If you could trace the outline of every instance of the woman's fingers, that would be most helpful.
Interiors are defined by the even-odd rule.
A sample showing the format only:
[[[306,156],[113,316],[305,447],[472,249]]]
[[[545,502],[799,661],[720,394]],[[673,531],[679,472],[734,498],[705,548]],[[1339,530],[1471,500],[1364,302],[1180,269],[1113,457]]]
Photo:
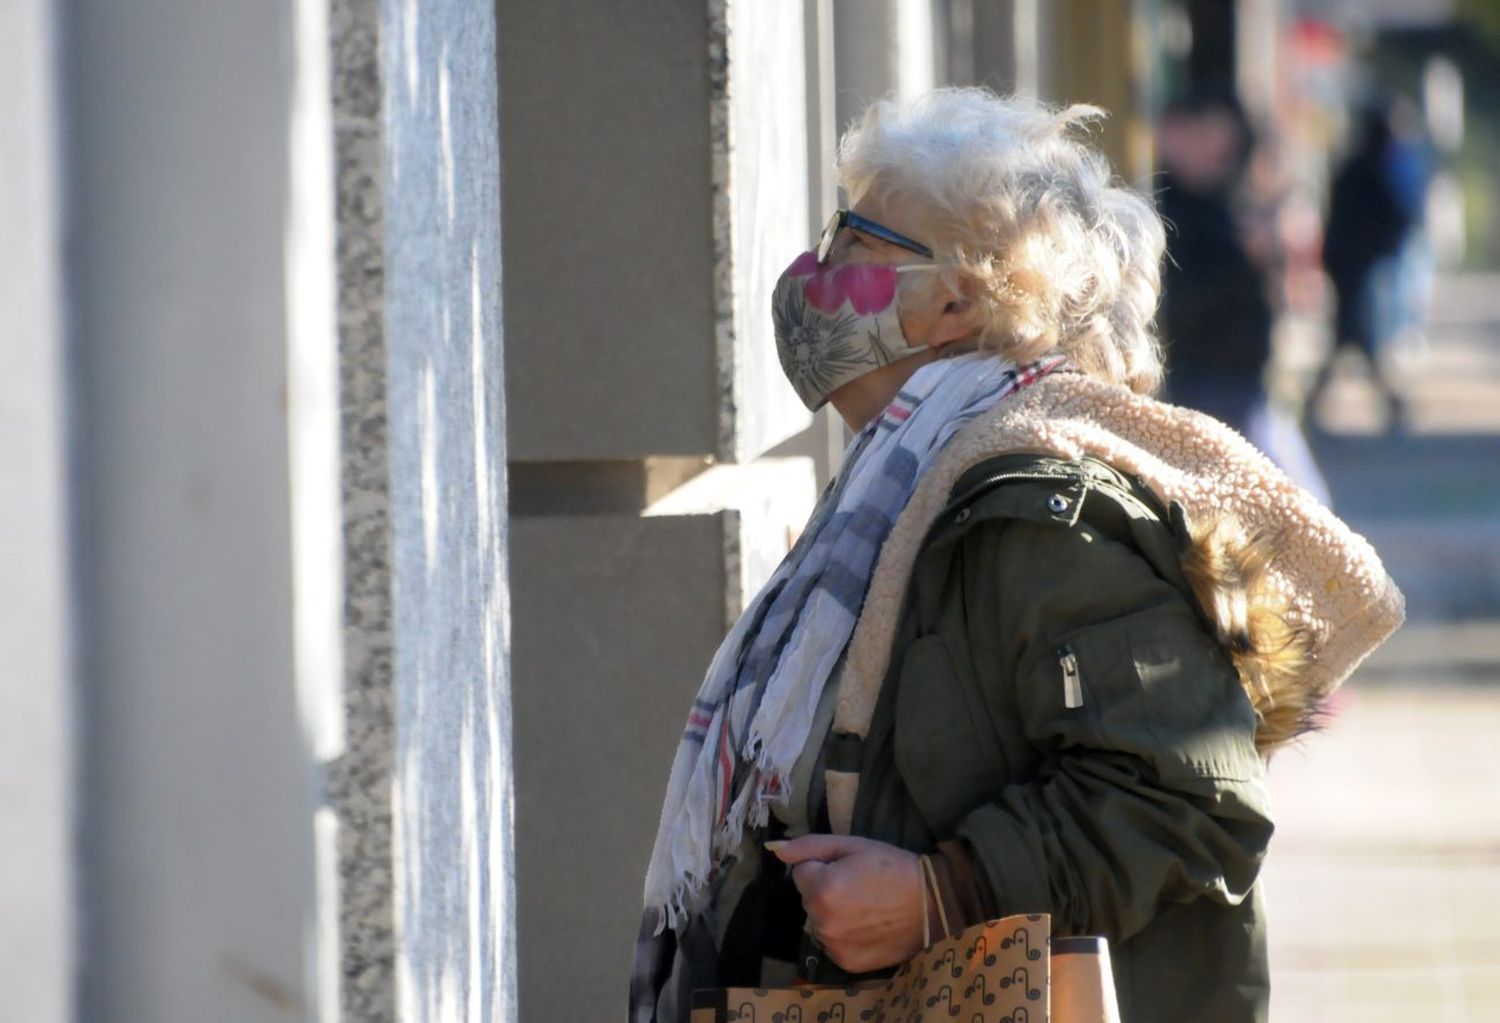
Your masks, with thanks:
[[[822,889],[826,879],[828,864],[815,860],[808,860],[792,866],[791,875],[805,906],[815,902],[820,898]]]
[[[863,971],[898,963],[921,949],[921,879],[915,855],[882,842],[846,836],[810,835],[782,843],[767,843],[767,848],[792,865],[791,874],[806,910],[810,929],[834,961],[849,970]]]
[[[826,834],[807,834],[794,839],[764,843],[765,847],[785,863],[792,865],[811,860],[831,863],[868,847],[872,840],[857,837]]]

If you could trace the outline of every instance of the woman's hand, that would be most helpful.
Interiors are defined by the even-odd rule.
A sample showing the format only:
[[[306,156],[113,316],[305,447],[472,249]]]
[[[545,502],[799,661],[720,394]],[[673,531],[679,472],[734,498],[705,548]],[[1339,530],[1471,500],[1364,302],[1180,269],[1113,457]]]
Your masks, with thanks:
[[[766,847],[792,868],[792,878],[801,896],[812,934],[838,966],[850,972],[863,973],[904,962],[922,951],[924,905],[921,872],[916,854],[873,839],[812,833],[789,841],[766,843]]]

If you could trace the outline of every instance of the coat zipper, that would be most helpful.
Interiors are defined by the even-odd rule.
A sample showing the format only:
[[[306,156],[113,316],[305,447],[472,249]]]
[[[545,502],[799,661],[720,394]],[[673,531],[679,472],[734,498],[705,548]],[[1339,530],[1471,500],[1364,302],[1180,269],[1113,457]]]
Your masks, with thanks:
[[[1063,671],[1064,693],[1064,704],[1066,709],[1076,709],[1083,706],[1083,695],[1080,672],[1077,658],[1071,648],[1066,646],[1061,649],[1059,660]]]

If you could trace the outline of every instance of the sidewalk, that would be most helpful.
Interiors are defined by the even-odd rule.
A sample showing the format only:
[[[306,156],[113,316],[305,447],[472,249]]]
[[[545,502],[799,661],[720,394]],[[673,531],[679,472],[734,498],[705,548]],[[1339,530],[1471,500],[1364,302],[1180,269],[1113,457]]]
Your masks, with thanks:
[[[1469,276],[1440,281],[1429,354],[1408,364],[1412,430],[1406,435],[1381,435],[1370,397],[1352,377],[1331,392],[1330,431],[1313,439],[1341,515],[1372,540],[1408,597],[1410,621],[1340,692],[1329,730],[1276,757],[1270,772],[1279,825],[1264,875],[1270,904],[1273,983],[1272,1019],[1278,1023],[1420,1021],[1487,1023],[1500,1020],[1500,277]]]
[[[1418,1020],[1451,1023],[1491,1023],[1500,1017],[1500,781],[1500,666],[1491,665],[1489,687],[1430,684],[1416,674],[1395,686],[1352,686],[1328,732],[1278,756],[1270,772],[1279,825],[1264,875],[1271,909],[1273,1018],[1278,1023],[1374,1023]]]

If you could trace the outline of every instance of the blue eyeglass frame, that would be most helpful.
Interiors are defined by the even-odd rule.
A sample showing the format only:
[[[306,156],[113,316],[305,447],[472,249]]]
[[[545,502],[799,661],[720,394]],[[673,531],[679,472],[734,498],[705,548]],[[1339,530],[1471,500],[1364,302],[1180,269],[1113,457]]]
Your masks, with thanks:
[[[818,264],[825,264],[839,231],[846,227],[859,231],[927,258],[933,258],[933,252],[929,247],[848,209],[842,208],[835,211],[827,223],[820,238],[816,255]]]

